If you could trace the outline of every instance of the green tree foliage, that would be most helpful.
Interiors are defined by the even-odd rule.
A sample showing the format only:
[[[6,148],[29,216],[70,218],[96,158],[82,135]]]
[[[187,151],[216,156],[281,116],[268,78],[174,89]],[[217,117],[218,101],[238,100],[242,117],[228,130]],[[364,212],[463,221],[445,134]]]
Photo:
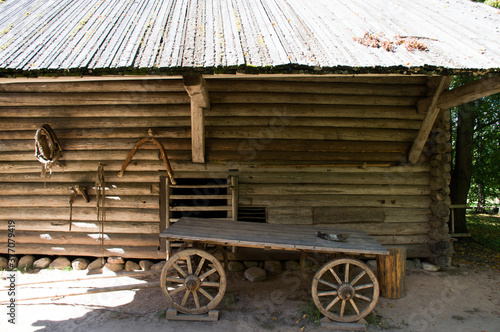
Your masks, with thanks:
[[[472,161],[471,171],[470,188],[468,195],[469,202],[477,202],[479,212],[484,212],[484,210],[493,199],[500,197],[500,94],[496,94],[452,109],[452,117],[454,125],[452,128],[453,137],[453,142],[456,148],[461,148],[456,145],[457,141],[457,126],[460,120],[467,116],[472,118]],[[455,87],[481,77],[456,77],[451,86]],[[457,167],[457,160],[455,159],[455,170]],[[456,157],[458,151],[454,149]]]

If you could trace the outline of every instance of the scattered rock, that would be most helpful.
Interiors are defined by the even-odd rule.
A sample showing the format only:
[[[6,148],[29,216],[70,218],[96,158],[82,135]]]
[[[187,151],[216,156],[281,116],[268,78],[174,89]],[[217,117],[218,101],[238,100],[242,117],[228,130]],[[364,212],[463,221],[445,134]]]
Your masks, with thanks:
[[[259,267],[259,262],[257,261],[244,261],[243,263],[247,268],[254,267]]]
[[[427,271],[436,272],[440,270],[440,267],[426,262],[423,262],[422,264],[422,268]]]
[[[264,265],[264,269],[269,272],[272,273],[278,273],[282,272],[282,265],[280,261],[265,261]]]
[[[90,263],[87,267],[87,268],[89,271],[102,268],[104,266],[102,258],[97,258],[97,259]]]
[[[59,257],[50,263],[49,267],[54,268],[60,270],[62,270],[66,268],[71,267],[71,263],[68,258],[64,257]]]
[[[131,272],[132,271],[140,270],[141,268],[138,264],[132,261],[127,261],[125,264],[125,271]]]
[[[152,265],[151,268],[151,270],[162,270],[165,265],[166,265],[166,261],[161,261],[157,263]]]
[[[286,261],[284,264],[286,272],[287,271],[300,271],[300,264],[296,261]]]
[[[245,270],[245,265],[242,263],[238,261],[231,261],[229,262],[228,263],[228,271],[233,272],[240,272]]]
[[[415,269],[415,264],[413,260],[407,260],[406,263],[406,270],[410,270]]]
[[[121,257],[115,257],[111,256],[113,257],[108,257],[107,261],[108,263],[117,264],[124,264],[125,262],[123,258]]]
[[[21,258],[18,263],[18,269],[20,270],[32,268],[35,260],[35,257],[31,255],[26,255],[22,257]]]
[[[78,258],[72,261],[71,265],[74,270],[84,270],[88,267],[89,263],[87,259],[82,258]]]
[[[124,266],[124,264],[118,263],[106,263],[103,268],[113,272],[117,272],[123,270]]]
[[[244,273],[245,276],[249,281],[256,282],[264,281],[267,277],[266,269],[265,271],[264,269],[257,267],[252,267],[247,269]]]
[[[7,270],[8,266],[8,260],[6,258],[2,257],[0,257],[0,270]]]
[[[39,259],[35,261],[34,260],[33,266],[34,268],[43,269],[47,268],[49,266],[52,261],[53,260],[47,257],[44,257]]]
[[[153,263],[151,261],[147,260],[141,260],[139,263],[140,268],[144,271],[149,271],[153,265]]]
[[[377,264],[376,260],[368,260],[366,263],[366,264],[371,270],[376,271],[377,269]]]
[[[420,259],[416,258],[414,259],[413,260],[414,264],[416,269],[422,269],[422,261],[421,263]]]

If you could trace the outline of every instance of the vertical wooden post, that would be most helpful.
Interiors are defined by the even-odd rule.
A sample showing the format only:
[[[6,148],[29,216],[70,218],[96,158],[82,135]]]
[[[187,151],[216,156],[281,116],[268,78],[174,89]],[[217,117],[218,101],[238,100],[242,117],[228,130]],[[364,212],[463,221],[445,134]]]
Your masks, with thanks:
[[[231,191],[231,199],[232,213],[231,217],[234,221],[238,220],[238,177],[236,176],[230,176],[230,185],[229,187]]]
[[[169,185],[169,179],[165,176],[160,176],[160,196],[159,200],[160,204],[160,218],[159,231],[160,233],[164,230],[170,226],[170,217],[169,194],[170,190]],[[160,250],[166,252],[167,261],[170,256],[171,252],[170,246],[170,242],[163,238],[160,238]]]
[[[389,248],[390,255],[377,255],[377,277],[380,287],[380,296],[391,299],[398,299],[406,296],[406,282],[405,278],[406,256],[407,258],[406,248]]]

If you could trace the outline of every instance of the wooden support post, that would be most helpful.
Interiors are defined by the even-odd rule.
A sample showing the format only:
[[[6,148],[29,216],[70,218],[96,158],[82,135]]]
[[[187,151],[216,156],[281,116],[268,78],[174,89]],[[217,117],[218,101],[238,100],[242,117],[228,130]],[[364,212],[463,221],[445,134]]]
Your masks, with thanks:
[[[210,108],[210,101],[205,81],[201,75],[183,75],[184,86],[191,100],[191,128],[192,150],[192,161],[195,163],[205,163],[205,143],[204,120],[204,110]]]
[[[419,112],[425,112],[421,108],[426,108],[426,117],[425,117],[410,151],[409,154],[408,160],[410,164],[415,165],[418,161],[422,152],[422,151],[431,131],[435,121],[441,109],[437,105],[438,99],[441,93],[446,86],[446,82],[450,80],[446,77],[442,77],[437,88],[436,89],[429,106],[423,106],[423,101],[419,103],[418,108]]]
[[[380,296],[391,299],[398,299],[406,296],[406,282],[405,277],[406,255],[406,248],[389,248],[390,255],[377,255],[377,277],[380,287]]]

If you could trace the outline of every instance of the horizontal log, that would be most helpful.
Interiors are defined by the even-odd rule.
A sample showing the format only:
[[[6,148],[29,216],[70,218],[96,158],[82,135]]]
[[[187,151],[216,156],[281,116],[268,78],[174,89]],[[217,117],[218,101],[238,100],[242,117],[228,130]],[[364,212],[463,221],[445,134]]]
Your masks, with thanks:
[[[363,170],[358,168],[359,173],[355,172],[344,172],[339,169],[335,172],[307,173],[306,174],[291,172],[268,173],[250,172],[241,172],[239,175],[239,181],[240,185],[247,183],[252,184],[311,184],[315,183],[322,184],[374,185],[420,185],[424,186],[429,184],[430,176],[425,173],[418,173],[406,172],[407,168],[401,168],[399,173],[396,168],[387,167],[388,172],[380,173],[376,173],[370,172],[370,168]],[[394,172],[390,173],[391,168]]]
[[[360,207],[382,207],[405,208],[428,208],[432,200],[427,196],[370,196],[354,195],[350,196],[328,195],[307,195],[302,197],[294,196],[284,196],[277,197],[274,195],[269,195],[249,196],[239,195],[240,201],[240,205],[251,206],[278,207],[309,206],[317,207],[326,206],[343,207],[341,206]]]
[[[136,139],[124,139],[111,138],[107,139],[82,139],[78,140],[64,139],[60,139],[61,146],[63,150],[63,159],[64,157],[64,151],[95,150],[126,150],[130,151],[138,140]],[[34,151],[34,140],[8,140],[4,141],[0,141],[0,149],[3,151],[15,152],[16,151]],[[177,150],[189,150],[191,149],[186,147],[190,140],[168,139],[161,140],[167,153]],[[158,149],[157,145],[149,144],[144,144],[140,149]]]
[[[329,75],[315,75],[313,76],[305,74],[260,74],[256,75],[245,75],[242,79],[249,80],[264,80],[286,82],[334,82],[357,83],[388,84],[427,84],[430,79],[424,75],[412,75],[386,74],[376,75],[372,74],[350,75],[339,75],[335,74]],[[220,80],[235,79],[234,75],[228,74],[230,75],[219,75],[212,77],[206,77],[207,81]]]
[[[28,196],[24,195],[15,196],[11,195],[7,196],[0,196],[0,206],[5,207],[52,207],[56,208],[69,207],[69,202],[71,191],[69,191],[65,196],[48,196],[50,195],[36,196],[32,195]],[[106,208],[118,208],[145,209],[159,209],[159,199],[155,196],[117,196],[106,193],[104,204]],[[77,196],[73,204],[73,209],[80,207],[94,207],[96,204],[96,197],[94,192],[90,191],[88,193],[89,203],[82,196]]]
[[[56,117],[24,118],[2,118],[2,130],[7,131],[36,130],[40,128],[41,124],[49,123],[59,138],[69,138],[72,133],[60,132],[60,130],[75,129],[110,128],[147,128],[170,127],[190,127],[190,117],[136,117],[116,118],[106,116],[97,118],[76,118],[76,119]],[[394,122],[394,126],[406,124],[414,129],[414,125],[411,120],[407,121],[404,120],[399,123]],[[143,136],[147,136],[147,130],[143,132]],[[86,130],[84,136],[80,134],[80,137],[87,137]],[[107,130],[103,130],[103,136],[104,138]],[[161,131],[168,132],[167,128]]]
[[[251,80],[236,79],[232,80],[207,80],[207,87],[210,93],[215,92],[256,92],[279,93],[307,93],[330,94],[361,95],[375,95],[398,96],[425,96],[428,89],[425,85],[411,84],[403,85],[385,84],[355,83],[339,83],[317,82],[284,82],[264,80]]]
[[[376,105],[399,106],[416,106],[419,97],[389,96],[350,95],[336,94],[295,93],[234,93],[212,92],[210,96],[212,103],[280,103],[303,104],[317,104],[340,105]]]
[[[40,172],[37,173],[7,174],[0,173],[0,182],[25,182],[44,183],[49,182],[53,183],[68,182],[78,183],[83,182],[83,183],[95,181],[96,172],[61,172],[60,168],[54,167],[52,175],[46,179],[40,176]],[[167,176],[167,172],[162,170],[163,171],[147,172],[140,172],[128,171],[121,177],[117,176],[118,172],[105,172],[105,179],[107,184],[110,185],[118,183],[140,183],[144,182],[148,183],[157,182],[160,176]],[[184,173],[178,172],[174,169],[175,178],[206,178],[207,174],[211,178],[226,178],[228,173],[227,170],[225,171],[205,173],[189,172]]]
[[[247,117],[245,116],[255,117],[264,116],[278,118],[311,117],[350,118],[395,119],[422,120],[425,116],[417,112],[415,107],[409,106],[387,106],[365,105],[326,105],[312,104],[307,106],[300,104],[284,104],[277,103],[261,104],[250,103],[248,104],[212,104],[209,114],[207,111],[207,117],[234,116]]]
[[[62,144],[65,139],[69,142],[90,139],[97,139],[104,140],[121,138],[127,141],[138,141],[138,140],[148,136],[149,129],[153,130],[153,136],[164,144],[169,142],[173,139],[190,139],[190,127],[166,128],[156,128],[151,126],[147,128],[107,128],[93,129],[89,128],[85,129],[63,129],[53,128],[56,135],[61,141]],[[14,131],[0,131],[0,139],[5,140],[33,140],[35,133],[41,126],[40,122],[38,122],[36,128],[32,130]],[[145,147],[149,146],[148,143]]]
[[[25,195],[29,196],[38,195],[64,195],[68,196],[72,193],[70,188],[76,184],[74,183],[0,183],[0,196],[4,196]],[[140,184],[117,184],[106,186],[106,195],[111,196],[153,196],[157,197],[159,194],[159,183],[150,184],[146,183]],[[79,185],[86,188],[88,194],[95,195],[95,183],[79,183]],[[80,200],[81,196],[78,197]]]
[[[47,92],[60,93],[72,93],[83,92],[87,93],[96,92],[128,92],[136,93],[159,92],[183,92],[184,90],[181,78],[173,79],[169,78],[163,79],[140,79],[126,80],[122,78],[118,80],[92,80],[66,81],[38,82],[38,81],[15,83],[17,82],[5,83],[0,83],[0,92],[36,93],[40,92],[49,93]],[[413,91],[410,85],[409,90]]]
[[[290,140],[274,139],[270,140],[266,139],[222,139],[212,138],[206,140],[206,148],[210,151],[254,151],[257,153],[264,151],[299,152],[305,151],[310,152],[338,152],[361,153],[377,152],[384,153],[403,153],[407,151],[409,147],[409,143],[401,142],[374,142],[368,141],[364,142],[358,141],[311,140]]]
[[[381,244],[386,246],[397,245],[414,244],[418,245],[427,243],[429,239],[427,235],[408,235],[404,236],[390,235],[385,236],[384,234],[379,236],[373,236],[374,239]]]
[[[2,207],[2,215],[0,216],[0,220],[44,220],[48,221],[53,220],[69,220],[69,206],[65,208],[39,207]],[[137,222],[159,222],[159,211],[154,209],[140,209],[118,208],[106,208],[105,211],[106,215],[105,218],[106,222],[118,221],[122,222],[126,221]],[[92,207],[78,208],[80,207],[73,208],[72,215],[72,221],[80,221],[97,220],[97,215],[96,206]]]
[[[361,165],[365,163],[387,164],[387,166],[400,162],[405,157],[405,153],[391,153],[371,152],[359,153],[337,152],[283,152],[269,151],[241,150],[237,152],[229,152],[207,151],[207,162],[236,162],[243,161],[248,162],[257,161],[261,162],[268,161],[272,162],[277,161],[319,161],[334,163],[336,162]]]
[[[0,104],[0,117],[11,118],[80,118],[85,118],[100,117],[104,115],[108,117],[122,118],[131,117],[177,117],[190,116],[190,106],[187,104],[171,105],[173,104],[163,105],[147,104],[143,105],[133,104],[131,105],[90,105],[42,106],[13,106],[7,107]],[[411,110],[407,110],[407,114],[411,114]]]
[[[385,213],[383,208],[371,208],[365,207],[361,208],[343,207],[329,207],[326,206],[322,207],[317,207],[313,208],[313,224],[333,224],[354,223],[375,222],[379,222],[381,223],[385,221]]]
[[[184,92],[172,92],[168,93],[158,92],[145,92],[135,93],[105,92],[103,93],[98,92],[94,93],[0,93],[0,104],[7,107],[16,106],[48,106],[77,105],[104,105],[149,104],[190,104],[189,96]]]
[[[354,129],[346,128],[305,127],[294,127],[288,126],[281,128],[276,128],[268,127],[264,128],[258,127],[253,128],[249,127],[207,127],[206,132],[207,138],[239,138],[260,139],[264,141],[276,139],[307,139],[330,140],[378,141],[391,142],[410,142],[415,139],[417,131],[413,130],[379,129],[366,129],[358,128]]]
[[[325,231],[332,230],[336,230],[337,232],[342,229],[353,230],[362,230],[372,236],[393,236],[416,235],[423,235],[427,234],[429,227],[428,223],[391,223],[389,228],[386,223],[363,223],[359,224],[344,224],[339,227],[339,225],[326,224],[322,224],[314,225],[315,229],[324,229]]]
[[[132,234],[153,234],[157,235],[159,231],[159,223],[155,222],[139,222],[135,221],[125,222],[117,222],[105,221],[105,231],[109,233]],[[16,219],[16,233],[17,231],[62,232],[67,232],[69,229],[69,220],[54,219],[52,220],[42,220],[38,219],[28,220],[22,220]],[[79,232],[86,233],[90,232],[95,233],[100,231],[100,222],[86,220],[88,221],[72,221],[71,233]],[[1,229],[8,229],[8,220],[0,220],[0,225]]]
[[[41,253],[45,255],[70,256],[87,256],[100,257],[102,252],[100,245],[77,245],[67,244],[63,245],[43,244],[24,244],[20,243],[18,246],[16,243],[16,254],[24,255],[28,254],[37,255]],[[166,255],[164,251],[160,251],[157,247],[142,247],[120,246],[104,246],[104,257],[115,256],[119,256],[123,258],[163,259],[165,259]],[[6,243],[0,243],[0,253],[7,254],[7,247]]]
[[[402,185],[394,185],[388,186],[382,183],[371,185],[343,185],[323,184],[240,184],[239,191],[241,195],[292,195],[323,194],[354,195],[396,195],[400,196],[409,195],[430,195],[430,188],[427,186],[412,185],[414,186]]]
[[[101,245],[101,234],[99,231],[75,232],[64,232],[50,231],[46,232],[26,231],[17,231],[16,229],[15,238],[16,244],[34,244],[38,243],[43,244],[66,245],[66,244],[83,245]],[[114,246],[130,246],[134,247],[149,246],[157,246],[159,242],[159,234],[136,234],[132,228],[130,230],[130,234],[116,233],[112,233],[108,231],[105,224],[105,230],[103,238],[105,245]],[[8,238],[8,231],[0,231],[0,238]]]

